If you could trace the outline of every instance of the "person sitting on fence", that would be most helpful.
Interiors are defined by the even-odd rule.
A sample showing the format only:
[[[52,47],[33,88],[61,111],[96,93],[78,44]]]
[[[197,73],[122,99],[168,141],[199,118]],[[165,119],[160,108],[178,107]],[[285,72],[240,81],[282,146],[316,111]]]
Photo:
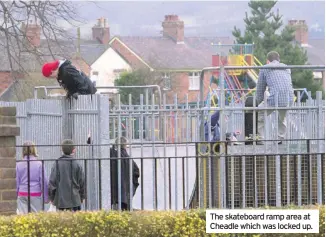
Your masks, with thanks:
[[[30,206],[30,212],[37,212],[42,211],[43,207],[43,197],[45,203],[48,203],[48,182],[46,177],[46,173],[41,161],[37,161],[37,150],[34,143],[29,141],[23,144],[23,160],[17,162],[16,167],[16,172],[17,206],[17,214],[24,214],[28,213],[29,209],[28,207]],[[28,203],[28,191],[30,198],[30,203]],[[30,171],[28,175],[28,167]],[[31,177],[28,179],[28,176]]]
[[[45,77],[55,77],[57,80],[60,86],[64,88],[67,92],[67,98],[73,98],[77,99],[79,94],[84,95],[94,94],[98,91],[95,86],[91,80],[81,71],[77,70],[75,66],[73,66],[69,60],[57,60],[53,62],[45,63],[42,68],[42,72]]]
[[[112,208],[117,210],[119,201],[118,198],[118,193],[119,187],[121,190],[121,210],[130,210],[130,179],[131,181],[130,174],[130,159],[120,159],[121,163],[121,169],[119,173],[118,166],[118,159],[113,159],[118,157],[118,145],[119,143],[121,148],[120,157],[123,158],[129,158],[127,151],[127,141],[126,137],[116,138],[116,143],[110,150],[110,155],[111,159],[110,163],[111,181],[111,200]],[[133,164],[132,173],[132,179],[133,191],[132,195],[134,196],[139,185],[138,179],[140,175],[139,168],[136,163],[132,159],[132,166]],[[121,185],[122,186],[118,187],[118,174],[121,173]]]
[[[209,128],[208,122],[205,122],[205,140],[208,141],[209,141],[209,134],[211,131],[211,142],[219,141],[220,140],[220,136],[219,119],[219,111],[215,111],[213,115],[211,115],[211,128]]]
[[[211,133],[211,138],[210,142],[215,142],[220,141],[220,135],[219,118],[220,116],[219,111],[215,111],[213,115],[211,115],[211,127],[209,130],[208,122],[205,122],[204,129],[205,127],[205,141],[209,141],[209,133]],[[227,134],[226,132],[226,141],[230,141],[234,142],[234,146],[240,144],[236,142],[237,140],[236,136],[239,135],[235,132],[231,132],[233,133],[228,132]]]
[[[258,107],[264,107],[264,102],[263,104],[264,96],[267,86],[269,90],[269,95],[267,99],[267,106],[274,107],[276,106],[281,107],[286,107],[292,104],[294,100],[294,93],[291,76],[291,69],[261,69],[259,73],[259,77],[257,83],[256,98],[259,105]],[[286,110],[278,110],[278,137],[280,141],[277,143],[281,144],[286,134]],[[287,66],[280,62],[280,57],[278,53],[274,51],[267,53],[267,66]],[[264,115],[264,111],[259,111],[258,116],[258,135],[260,139],[264,139],[264,124],[265,120]],[[267,110],[267,117],[274,111],[270,110]],[[261,141],[257,144],[263,144]]]
[[[219,124],[220,114],[219,110],[216,110],[211,116],[211,128],[209,128],[207,120],[204,125],[205,137],[205,141],[209,141],[209,133],[211,133],[211,138],[210,142],[215,142],[220,141],[220,128]],[[237,142],[236,136],[239,134],[236,132],[229,133],[231,132],[227,133],[226,134],[226,140],[234,142],[233,144],[237,145],[236,140]],[[211,99],[211,104],[213,104],[217,106],[219,104],[219,100],[217,96],[218,95],[213,95]],[[217,151],[218,150],[220,146],[216,146]]]
[[[49,182],[49,198],[52,203],[56,208],[57,210],[66,211],[64,210],[73,211],[77,211],[81,210],[81,205],[84,201],[86,192],[85,187],[85,179],[84,172],[81,166],[78,161],[73,158],[76,151],[75,145],[72,140],[67,139],[62,142],[62,146],[63,156],[62,156],[56,160],[52,167]]]

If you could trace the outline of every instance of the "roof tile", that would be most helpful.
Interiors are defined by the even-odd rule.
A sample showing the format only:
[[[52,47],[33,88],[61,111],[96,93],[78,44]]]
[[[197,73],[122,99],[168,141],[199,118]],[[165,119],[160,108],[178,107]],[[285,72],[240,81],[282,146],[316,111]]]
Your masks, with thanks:
[[[184,44],[178,44],[166,37],[117,37],[133,51],[152,67],[158,69],[200,69],[211,65],[211,59],[215,48],[210,44],[220,42],[223,44],[229,44],[233,43],[232,39],[228,37],[224,37],[220,38],[216,37],[185,37]]]

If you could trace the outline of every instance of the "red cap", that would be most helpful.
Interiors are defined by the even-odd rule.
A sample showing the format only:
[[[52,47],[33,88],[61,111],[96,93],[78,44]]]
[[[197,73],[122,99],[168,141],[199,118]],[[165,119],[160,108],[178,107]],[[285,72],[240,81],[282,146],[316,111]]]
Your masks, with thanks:
[[[52,72],[58,69],[59,65],[59,60],[56,61],[47,63],[45,63],[42,68],[42,73],[44,77],[48,77],[51,76]]]

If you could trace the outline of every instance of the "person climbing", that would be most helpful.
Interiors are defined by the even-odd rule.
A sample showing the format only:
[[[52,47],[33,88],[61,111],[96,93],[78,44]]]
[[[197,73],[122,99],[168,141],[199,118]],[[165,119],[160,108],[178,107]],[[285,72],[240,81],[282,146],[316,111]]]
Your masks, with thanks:
[[[294,100],[294,91],[292,83],[291,74],[291,69],[275,68],[277,69],[261,69],[259,73],[259,77],[257,82],[257,86],[256,95],[258,107],[287,107],[291,106]],[[278,144],[282,144],[282,140],[285,139],[287,127],[286,122],[287,109],[283,109],[278,111]],[[280,56],[276,51],[272,51],[267,54],[267,64],[264,66],[273,66],[277,67],[286,65],[280,62]],[[262,110],[258,112],[258,133],[260,140],[264,140],[264,122],[265,124],[264,111]],[[264,97],[267,86],[268,88],[269,96],[268,96],[266,105],[264,105]],[[267,110],[267,116],[269,116],[274,110]],[[262,144],[264,142],[260,141],[256,143]]]
[[[69,60],[64,59],[62,60],[58,60],[51,62],[45,63],[42,68],[42,73],[44,77],[51,78],[56,78],[60,86],[64,88],[67,93],[66,97],[69,98],[73,97],[73,98],[77,99],[79,94],[84,95],[95,94],[97,91],[96,87],[86,74],[76,69]]]

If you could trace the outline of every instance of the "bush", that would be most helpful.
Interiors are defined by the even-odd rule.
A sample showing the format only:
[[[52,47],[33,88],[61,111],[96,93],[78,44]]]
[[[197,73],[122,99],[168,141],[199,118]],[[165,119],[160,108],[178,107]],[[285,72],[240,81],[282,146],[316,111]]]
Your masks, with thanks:
[[[205,211],[198,210],[174,212],[170,211],[158,212],[139,211],[130,213],[126,212],[107,212],[103,211],[97,212],[87,212],[71,213],[67,212],[55,213],[41,213],[17,216],[0,216],[0,236],[19,237],[23,237],[27,236],[34,237],[59,237],[63,236],[72,237],[104,237],[108,236],[113,237],[161,237],[218,236],[251,236],[255,237],[264,236],[268,237],[277,236],[325,236],[325,213],[324,206],[320,206],[320,234],[238,234],[234,235],[230,234],[206,234]]]

